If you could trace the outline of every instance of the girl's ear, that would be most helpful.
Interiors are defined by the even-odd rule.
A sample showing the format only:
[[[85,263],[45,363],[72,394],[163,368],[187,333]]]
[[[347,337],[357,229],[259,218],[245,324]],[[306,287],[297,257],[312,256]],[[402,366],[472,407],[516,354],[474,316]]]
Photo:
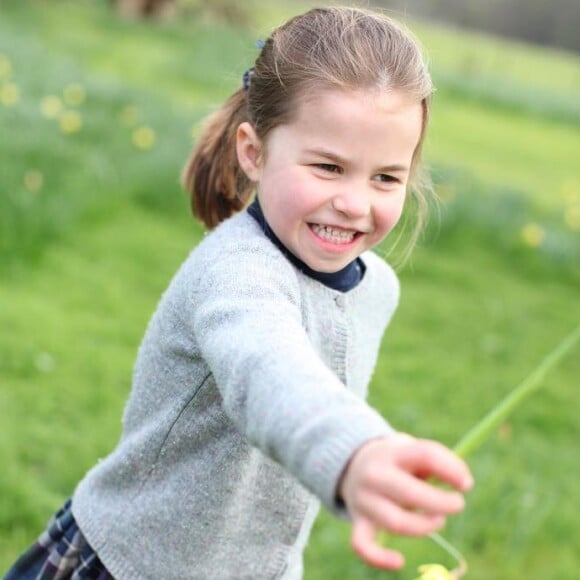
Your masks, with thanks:
[[[261,174],[262,160],[262,144],[253,127],[249,122],[243,122],[238,126],[236,137],[236,146],[238,162],[240,166],[251,182],[258,182]]]

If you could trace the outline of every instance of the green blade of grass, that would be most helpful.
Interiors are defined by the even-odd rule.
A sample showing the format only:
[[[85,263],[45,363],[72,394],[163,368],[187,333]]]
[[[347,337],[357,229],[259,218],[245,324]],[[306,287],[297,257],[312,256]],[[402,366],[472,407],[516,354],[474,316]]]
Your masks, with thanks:
[[[560,342],[556,348],[546,356],[533,372],[516,387],[470,430],[465,435],[452,449],[461,457],[466,457],[481,445],[493,431],[497,429],[523,401],[539,388],[545,376],[573,347],[580,337],[580,324],[573,332]]]

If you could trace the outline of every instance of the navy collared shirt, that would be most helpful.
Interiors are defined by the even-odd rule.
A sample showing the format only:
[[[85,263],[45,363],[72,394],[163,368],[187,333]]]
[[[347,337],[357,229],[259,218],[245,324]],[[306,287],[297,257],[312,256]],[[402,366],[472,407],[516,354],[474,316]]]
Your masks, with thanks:
[[[331,273],[315,271],[288,250],[277,237],[267,223],[259,203],[257,195],[255,199],[246,210],[258,223],[266,235],[280,250],[291,263],[306,275],[317,280],[328,287],[343,292],[347,292],[356,286],[361,280],[364,274],[365,266],[361,259],[357,258],[342,269],[336,272]]]

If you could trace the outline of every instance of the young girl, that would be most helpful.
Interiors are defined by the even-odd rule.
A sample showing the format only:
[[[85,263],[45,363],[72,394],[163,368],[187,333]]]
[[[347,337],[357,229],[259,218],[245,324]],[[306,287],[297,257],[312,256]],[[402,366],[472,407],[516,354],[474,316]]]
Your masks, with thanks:
[[[89,472],[37,542],[15,565],[5,578],[110,578],[138,580],[301,578],[302,554],[319,505],[353,523],[352,544],[359,556],[372,566],[395,570],[403,565],[402,555],[380,546],[375,539],[379,529],[407,535],[426,535],[443,525],[445,517],[463,509],[463,493],[472,485],[468,468],[450,451],[436,443],[398,433],[364,401],[384,331],[398,303],[398,283],[394,273],[372,250],[397,224],[407,197],[420,194],[414,186],[428,118],[432,83],[415,41],[391,20],[356,8],[314,9],[287,22],[268,38],[242,86],[210,121],[186,169],[185,182],[192,195],[194,213],[213,231],[189,256],[166,291],[150,323],[139,352],[121,440],[114,451]],[[433,476],[457,490],[444,492],[427,481]]]

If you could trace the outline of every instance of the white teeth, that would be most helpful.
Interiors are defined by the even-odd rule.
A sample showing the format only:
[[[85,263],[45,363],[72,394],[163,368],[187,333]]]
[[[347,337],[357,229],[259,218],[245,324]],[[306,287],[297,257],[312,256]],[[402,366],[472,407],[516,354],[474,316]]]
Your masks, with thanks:
[[[312,224],[312,230],[320,237],[326,240],[336,243],[350,243],[354,239],[355,233],[354,231],[350,231],[339,229],[335,229],[330,226],[327,226],[319,224]]]

